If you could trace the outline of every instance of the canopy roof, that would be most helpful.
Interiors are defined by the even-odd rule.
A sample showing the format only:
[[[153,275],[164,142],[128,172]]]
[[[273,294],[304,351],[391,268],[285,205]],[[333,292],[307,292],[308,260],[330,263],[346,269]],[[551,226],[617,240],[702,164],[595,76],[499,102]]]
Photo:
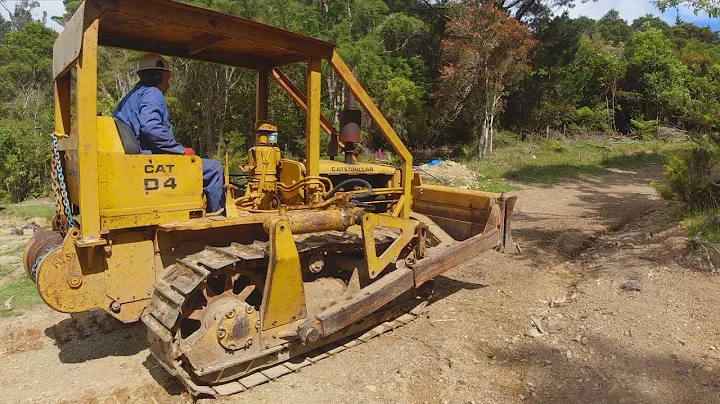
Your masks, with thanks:
[[[283,65],[309,59],[330,59],[334,48],[333,44],[265,24],[169,0],[85,0],[57,39],[54,49],[55,58],[54,69],[56,76],[66,69],[78,56],[82,45],[83,32],[98,19],[98,43],[102,46],[109,46],[158,53],[165,55],[244,67],[253,69]]]

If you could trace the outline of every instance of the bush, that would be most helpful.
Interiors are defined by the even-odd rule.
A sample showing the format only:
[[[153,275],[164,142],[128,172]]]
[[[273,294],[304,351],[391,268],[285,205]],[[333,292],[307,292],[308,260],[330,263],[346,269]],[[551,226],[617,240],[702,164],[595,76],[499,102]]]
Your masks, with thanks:
[[[692,209],[700,209],[717,206],[720,199],[720,186],[714,178],[716,167],[720,160],[720,146],[704,136],[696,138],[696,145],[693,149],[670,156],[666,165],[664,173],[673,194],[680,200],[684,202]],[[667,196],[667,192],[663,193]]]
[[[51,137],[46,133],[41,133],[31,126],[30,122],[11,119],[0,120],[0,177],[2,182],[0,192],[0,198],[16,202],[29,198],[48,194],[50,190],[50,167]]]
[[[630,122],[632,126],[633,130],[641,139],[646,140],[654,139],[657,135],[657,121],[655,120],[631,119]]]
[[[545,142],[542,144],[542,148],[557,153],[564,153],[568,151],[569,151],[569,146],[565,143],[561,141],[555,140],[552,140]]]
[[[571,129],[575,129],[575,128],[593,131],[605,132],[609,130],[610,128],[611,117],[612,111],[604,107],[599,105],[594,110],[586,106],[579,109],[571,117]]]

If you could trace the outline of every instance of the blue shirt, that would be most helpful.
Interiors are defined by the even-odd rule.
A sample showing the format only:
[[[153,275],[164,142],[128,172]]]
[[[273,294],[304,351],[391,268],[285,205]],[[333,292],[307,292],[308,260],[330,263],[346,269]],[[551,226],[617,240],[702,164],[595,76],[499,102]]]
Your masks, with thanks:
[[[139,82],[128,94],[124,96],[113,112],[113,117],[117,118],[126,123],[133,131],[139,142],[142,153],[147,154],[153,153],[160,154],[184,154],[185,148],[174,139],[167,107],[162,92],[157,88]]]

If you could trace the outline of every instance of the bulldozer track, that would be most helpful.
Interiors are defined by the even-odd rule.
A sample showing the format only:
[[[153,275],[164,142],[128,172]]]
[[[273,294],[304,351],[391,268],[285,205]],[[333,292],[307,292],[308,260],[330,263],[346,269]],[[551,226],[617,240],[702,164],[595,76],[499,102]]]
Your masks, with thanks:
[[[291,373],[350,348],[362,344],[379,335],[404,325],[415,319],[428,301],[416,298],[389,305],[354,324],[293,353],[290,348],[298,350],[298,343],[289,342],[262,350],[249,357],[245,356],[233,362],[220,362],[204,368],[194,369],[183,355],[180,348],[179,328],[185,302],[195,290],[215,272],[232,266],[233,271],[249,268],[259,268],[267,264],[267,243],[255,241],[251,244],[233,244],[227,247],[207,247],[201,251],[178,260],[168,270],[166,274],[156,285],[147,313],[142,319],[147,327],[151,353],[169,373],[179,378],[193,395],[222,396],[239,393]],[[301,258],[320,250],[329,250],[337,252],[362,251],[362,240],[358,234],[337,232],[326,232],[307,236],[296,236],[296,245]],[[395,233],[379,231],[375,236],[377,245],[389,245],[395,237]],[[199,376],[207,377],[217,374],[217,383],[195,382]],[[233,370],[248,363],[244,370],[233,374]]]

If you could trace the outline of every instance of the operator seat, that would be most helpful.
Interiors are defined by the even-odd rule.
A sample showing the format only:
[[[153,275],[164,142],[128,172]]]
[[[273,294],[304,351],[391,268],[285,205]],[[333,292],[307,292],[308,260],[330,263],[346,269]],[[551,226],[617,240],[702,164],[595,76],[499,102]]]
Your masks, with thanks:
[[[118,118],[113,118],[120,136],[123,147],[126,154],[130,155],[141,154],[141,151],[139,143],[131,127]]]

